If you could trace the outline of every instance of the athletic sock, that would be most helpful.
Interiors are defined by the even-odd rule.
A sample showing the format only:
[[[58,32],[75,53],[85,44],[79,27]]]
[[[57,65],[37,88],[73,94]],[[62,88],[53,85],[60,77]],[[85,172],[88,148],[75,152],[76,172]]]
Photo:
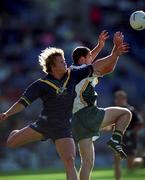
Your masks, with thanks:
[[[122,141],[123,135],[121,131],[117,130],[116,129],[113,133],[112,138],[111,136],[111,140],[117,143],[121,143]]]

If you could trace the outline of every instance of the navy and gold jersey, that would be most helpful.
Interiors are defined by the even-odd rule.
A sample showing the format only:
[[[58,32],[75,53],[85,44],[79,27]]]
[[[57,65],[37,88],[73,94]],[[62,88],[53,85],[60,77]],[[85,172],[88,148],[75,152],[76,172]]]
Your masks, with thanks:
[[[40,116],[45,122],[46,120],[46,126],[48,125],[53,128],[53,127],[64,128],[70,126],[70,121],[72,114],[72,109],[75,96],[76,98],[75,86],[83,79],[87,77],[92,75],[93,69],[91,65],[82,68],[76,69],[72,69],[74,68],[68,69],[68,70],[65,74],[60,80],[56,79],[50,74],[48,74],[44,77],[40,79],[39,79],[29,86],[23,94],[19,101],[21,103],[26,106],[30,104],[38,98],[40,98],[43,102],[43,109]]]

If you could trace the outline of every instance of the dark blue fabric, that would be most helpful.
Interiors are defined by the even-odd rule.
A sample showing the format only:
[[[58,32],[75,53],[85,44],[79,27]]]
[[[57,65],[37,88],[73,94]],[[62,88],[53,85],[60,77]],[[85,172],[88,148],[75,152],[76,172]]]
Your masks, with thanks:
[[[43,102],[43,109],[40,116],[44,117],[40,120],[45,122],[45,126],[51,127],[54,128],[65,128],[69,127],[70,129],[71,121],[72,111],[74,99],[76,96],[75,88],[76,84],[80,82],[83,79],[92,74],[92,67],[93,66],[89,65],[88,66],[78,69],[71,69],[70,76],[70,78],[63,93],[57,94],[55,89],[46,83],[39,80],[38,80],[28,87],[24,93],[20,101],[22,104],[26,105],[26,103],[24,99],[28,100],[29,103],[31,103],[38,98],[40,98]],[[68,74],[67,72],[61,80],[59,80],[55,79],[52,75],[49,74],[42,78],[43,80],[47,80],[52,82],[59,87],[62,87],[63,84],[67,78]]]

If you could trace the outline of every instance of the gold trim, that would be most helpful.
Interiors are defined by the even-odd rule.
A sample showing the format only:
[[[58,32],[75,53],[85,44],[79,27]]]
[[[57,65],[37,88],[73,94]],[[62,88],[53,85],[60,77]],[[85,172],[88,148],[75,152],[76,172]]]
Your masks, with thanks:
[[[29,105],[31,102],[27,99],[23,97],[20,98],[22,99]]]
[[[53,83],[47,80],[44,80],[40,79],[40,81],[45,83],[49,85],[54,88],[54,89],[59,90],[59,87],[58,87]]]
[[[86,105],[88,104],[84,101],[83,96],[84,95],[82,95],[85,90],[87,87],[89,83],[89,80],[86,80],[80,91],[80,100],[82,103],[82,104]]]
[[[49,85],[55,89],[57,94],[60,92],[61,92],[62,89],[65,89],[70,78],[70,69],[68,69],[68,71],[67,78],[63,84],[63,86],[61,87],[59,87],[53,83],[48,80],[39,79],[40,81],[45,83]]]
[[[68,76],[66,80],[63,85],[64,89],[65,88],[70,78],[70,69],[68,69]]]

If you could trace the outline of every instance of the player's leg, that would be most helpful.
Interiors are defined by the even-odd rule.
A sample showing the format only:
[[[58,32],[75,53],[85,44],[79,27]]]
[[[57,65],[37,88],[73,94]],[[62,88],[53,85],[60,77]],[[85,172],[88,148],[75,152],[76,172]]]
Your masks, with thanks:
[[[75,166],[75,162],[76,150],[74,140],[71,138],[60,138],[62,139],[57,139],[55,142],[56,148],[58,153],[62,160],[64,164],[64,166],[66,170],[67,180],[78,180],[77,172]]]
[[[120,158],[116,155],[114,155],[114,168],[115,180],[121,180],[121,165]]]
[[[105,115],[100,128],[103,128],[112,124],[116,125],[115,126],[115,131],[114,131],[112,136],[109,142],[108,141],[108,146],[116,153],[120,155],[121,158],[125,158],[127,157],[124,151],[123,152],[122,141],[123,135],[127,128],[131,120],[132,115],[130,111],[126,108],[116,107],[108,107],[110,108],[105,108]]]
[[[128,154],[127,161],[127,169],[129,170],[133,170],[135,168],[135,164],[134,161],[136,156],[137,150],[137,146],[138,142],[137,141],[138,139],[136,133],[132,130],[130,129],[129,128],[125,134],[124,139],[125,144],[127,144],[127,146],[125,148],[126,153]]]
[[[16,130],[12,131],[9,136],[7,140],[7,146],[13,148],[15,148],[28,143],[40,140],[43,138],[43,135],[29,127],[30,126],[27,126],[22,129],[18,130]]]
[[[134,169],[134,161],[135,157],[132,155],[128,155],[127,160],[127,169],[130,170]]]
[[[92,168],[93,170],[95,156],[94,149],[94,145],[91,138],[87,138],[89,139],[84,139],[79,141],[79,150],[81,158],[81,165],[79,173],[80,180],[90,180],[91,176]]]
[[[100,128],[103,128],[113,124],[115,125],[115,130],[121,131],[123,135],[126,130],[131,120],[132,115],[130,111],[126,108],[118,107],[109,107],[104,109],[105,111],[105,115]]]

